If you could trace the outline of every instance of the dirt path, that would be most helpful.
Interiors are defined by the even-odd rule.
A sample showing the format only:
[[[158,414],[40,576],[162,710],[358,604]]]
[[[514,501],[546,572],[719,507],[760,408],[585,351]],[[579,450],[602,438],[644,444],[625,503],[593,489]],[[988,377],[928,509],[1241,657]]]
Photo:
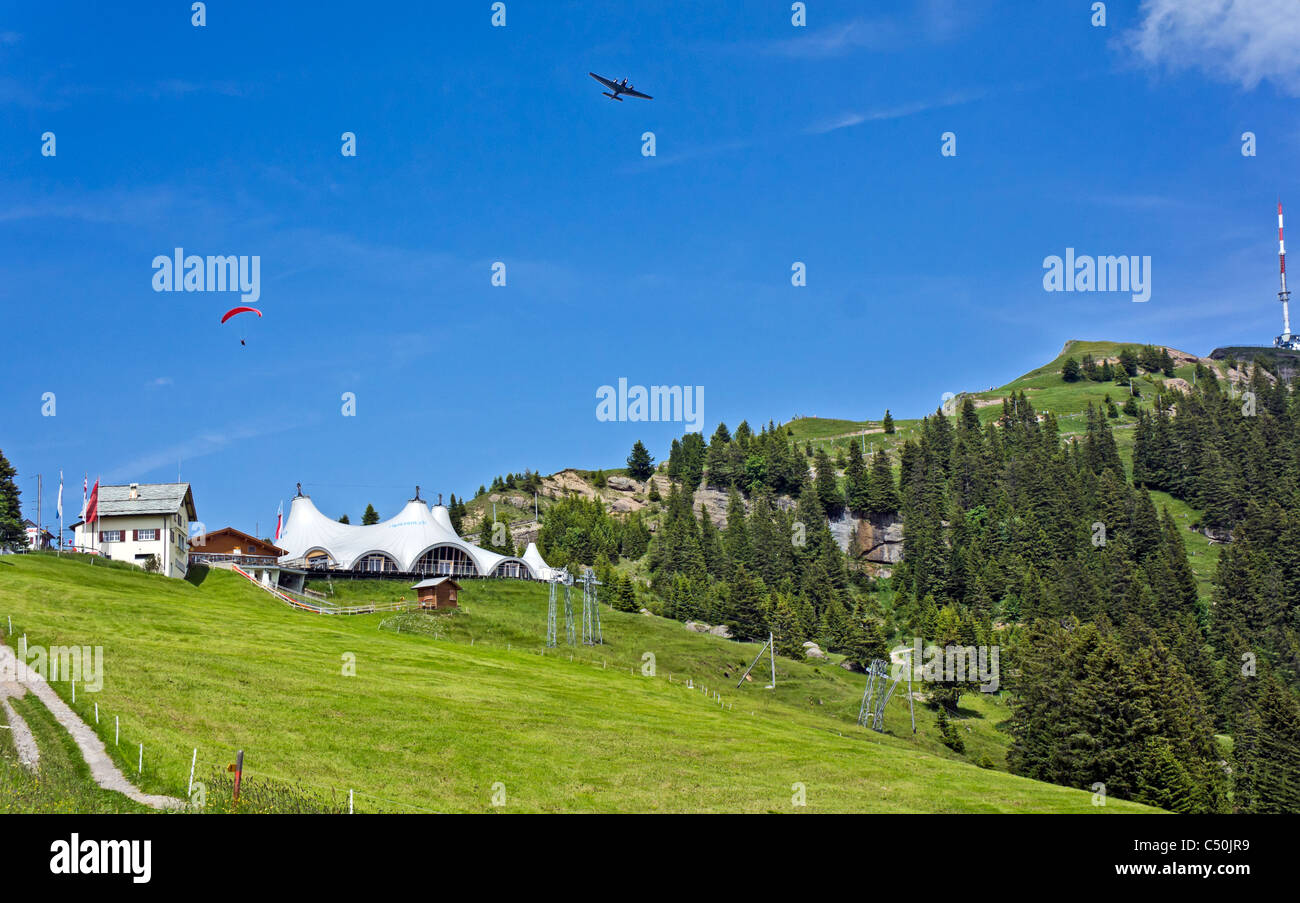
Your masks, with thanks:
[[[9,702],[9,698],[19,698],[27,692],[18,684],[11,682],[0,682],[0,707],[4,713],[14,744],[20,764],[29,771],[35,773],[39,764],[39,751],[32,734],[24,719],[13,709]]]
[[[102,741],[63,701],[41,676],[20,663],[10,647],[0,643],[0,674],[16,674],[20,685],[35,694],[73,738],[90,770],[93,778],[100,787],[121,793],[135,801],[155,809],[179,809],[185,807],[185,801],[173,797],[143,793],[130,782],[110,758]]]

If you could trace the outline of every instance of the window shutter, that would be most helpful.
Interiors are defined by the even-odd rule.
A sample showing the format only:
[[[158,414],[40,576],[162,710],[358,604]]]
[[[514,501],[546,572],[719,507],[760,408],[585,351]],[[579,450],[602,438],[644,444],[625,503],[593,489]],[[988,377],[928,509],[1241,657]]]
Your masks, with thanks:
[[[99,531],[99,542],[102,544],[104,541],[104,531]]]

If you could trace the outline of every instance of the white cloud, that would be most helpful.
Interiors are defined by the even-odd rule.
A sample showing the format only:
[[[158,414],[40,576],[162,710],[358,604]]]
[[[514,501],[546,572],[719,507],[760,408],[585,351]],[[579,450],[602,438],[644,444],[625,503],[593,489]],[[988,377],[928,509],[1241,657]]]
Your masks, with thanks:
[[[1149,65],[1173,68],[1202,68],[1217,78],[1252,89],[1265,80],[1291,95],[1300,95],[1300,19],[1295,0],[1144,0],[1141,8],[1142,22],[1127,36],[1130,47]]]
[[[771,53],[800,59],[823,59],[840,57],[860,51],[877,52],[899,51],[909,48],[946,44],[956,39],[984,15],[989,0],[919,0],[900,13],[881,15],[871,19],[862,18],[818,28],[795,29],[804,34],[770,43],[765,49]]]
[[[882,107],[860,112],[847,112],[835,118],[813,125],[805,131],[811,134],[823,134],[869,122],[898,119],[933,110],[957,106],[977,100],[985,96],[982,90],[952,95],[935,101],[920,101],[889,107]]]

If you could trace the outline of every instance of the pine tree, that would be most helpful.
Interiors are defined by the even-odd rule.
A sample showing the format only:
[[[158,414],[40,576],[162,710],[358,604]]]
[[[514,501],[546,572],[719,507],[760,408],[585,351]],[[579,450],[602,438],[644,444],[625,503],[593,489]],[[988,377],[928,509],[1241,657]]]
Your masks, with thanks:
[[[838,517],[844,506],[844,499],[839,490],[835,471],[829,456],[824,449],[819,449],[815,456],[815,490],[822,509],[828,517]]]
[[[803,643],[806,639],[801,621],[794,601],[787,594],[777,593],[772,604],[772,616],[770,630],[775,640],[777,654],[798,660],[806,658]]]
[[[379,523],[380,517],[373,505],[368,504],[363,514],[362,525],[373,525]]]
[[[882,421],[883,430],[886,435],[893,435],[895,431],[895,423],[889,410],[887,408]]]
[[[869,490],[866,469],[858,443],[850,441],[845,468],[845,497],[849,510],[855,514],[860,515],[867,513]]]
[[[27,539],[21,510],[20,493],[15,479],[17,472],[0,450],[0,548],[22,549],[26,546]]]
[[[733,487],[729,494],[726,525],[723,531],[724,562],[729,571],[739,567],[753,568],[753,552],[746,520],[746,509],[740,493]]]
[[[345,512],[337,521],[342,524],[350,524],[350,520],[347,514]]]
[[[648,480],[653,473],[653,459],[641,440],[637,440],[634,445],[627,459],[627,470],[630,477],[642,481]]]
[[[896,513],[900,507],[900,501],[888,455],[882,448],[876,450],[873,456],[871,468],[867,480],[867,488],[865,506],[866,513],[872,515],[884,515]]]

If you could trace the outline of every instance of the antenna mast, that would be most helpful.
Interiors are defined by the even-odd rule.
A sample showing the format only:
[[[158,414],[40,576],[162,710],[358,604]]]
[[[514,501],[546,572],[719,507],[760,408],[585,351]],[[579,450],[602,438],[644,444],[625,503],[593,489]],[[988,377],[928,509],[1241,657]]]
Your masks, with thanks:
[[[1283,209],[1280,199],[1278,205],[1280,280],[1280,290],[1277,296],[1282,305],[1283,317],[1283,333],[1274,339],[1274,347],[1296,350],[1300,350],[1300,337],[1292,336],[1289,319],[1289,293],[1286,282],[1285,251],[1283,228]]]

